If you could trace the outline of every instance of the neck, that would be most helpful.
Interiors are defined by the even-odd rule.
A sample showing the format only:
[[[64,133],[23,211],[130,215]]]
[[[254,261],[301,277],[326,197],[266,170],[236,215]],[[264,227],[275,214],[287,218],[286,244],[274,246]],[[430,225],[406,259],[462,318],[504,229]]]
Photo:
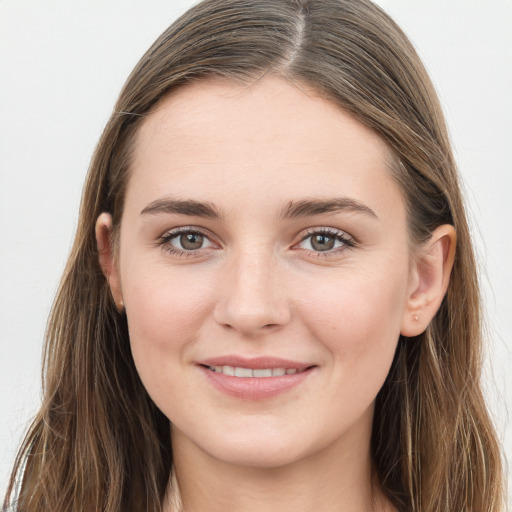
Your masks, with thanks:
[[[369,437],[370,428],[362,437],[360,428],[353,437],[350,432],[337,442],[301,459],[279,467],[254,467],[228,463],[210,456],[188,440],[182,433],[173,428],[172,434],[175,471],[169,485],[169,490],[164,508],[164,512],[196,512],[206,510],[210,512],[259,512],[263,511],[298,512],[349,512],[389,512],[391,508],[372,478],[372,467],[369,449]]]

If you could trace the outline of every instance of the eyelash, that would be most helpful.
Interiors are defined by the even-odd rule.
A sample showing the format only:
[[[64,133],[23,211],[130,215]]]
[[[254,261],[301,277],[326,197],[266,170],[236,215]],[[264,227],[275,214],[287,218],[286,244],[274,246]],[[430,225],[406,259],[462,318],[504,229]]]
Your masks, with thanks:
[[[325,228],[312,228],[308,229],[305,235],[301,239],[299,243],[293,247],[296,247],[308,239],[316,235],[325,236],[341,243],[341,246],[339,247],[324,251],[311,251],[319,258],[327,258],[336,255],[346,250],[354,248],[357,244],[356,240],[343,231],[336,229],[323,227]]]
[[[197,255],[202,248],[195,250],[187,250],[174,247],[171,243],[172,240],[186,234],[200,236],[212,243],[210,239],[211,237],[204,232],[198,229],[190,227],[181,227],[183,228],[178,228],[171,231],[167,232],[158,239],[158,244],[165,252],[182,257],[192,257]]]
[[[357,244],[356,240],[342,231],[332,228],[322,228],[310,228],[297,244],[292,247],[295,248],[310,238],[316,235],[325,236],[343,244],[339,247],[323,251],[307,250],[313,253],[319,258],[326,258],[332,256],[348,249],[354,248]],[[211,244],[210,236],[203,231],[196,228],[188,227],[181,227],[168,232],[161,236],[158,240],[158,245],[165,251],[173,255],[181,257],[192,257],[197,256],[199,252],[206,248],[202,247],[196,250],[187,250],[174,247],[170,242],[184,234],[196,235],[202,237]]]

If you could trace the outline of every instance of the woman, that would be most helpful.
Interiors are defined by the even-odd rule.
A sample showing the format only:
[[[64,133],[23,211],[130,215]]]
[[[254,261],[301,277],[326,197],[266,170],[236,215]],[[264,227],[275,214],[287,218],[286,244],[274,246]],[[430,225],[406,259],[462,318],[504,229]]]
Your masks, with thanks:
[[[147,52],[128,79],[94,155],[84,193],[76,240],[49,324],[45,400],[19,455],[10,491],[13,495],[16,474],[22,480],[16,504],[19,510],[316,510],[501,510],[501,477],[499,452],[479,386],[480,319],[475,266],[453,160],[440,108],[426,72],[402,31],[379,9],[368,1],[213,1],[198,4],[168,29]]]

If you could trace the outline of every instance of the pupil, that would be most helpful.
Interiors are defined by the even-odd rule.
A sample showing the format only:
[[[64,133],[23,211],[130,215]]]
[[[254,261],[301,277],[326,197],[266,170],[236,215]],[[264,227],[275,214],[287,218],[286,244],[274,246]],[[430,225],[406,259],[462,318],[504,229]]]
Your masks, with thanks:
[[[315,235],[312,239],[311,244],[314,249],[320,251],[326,251],[332,249],[334,246],[334,238],[329,236],[323,235]]]
[[[203,241],[203,237],[204,236],[192,233],[187,233],[189,234],[184,234],[180,236],[180,242],[183,248],[187,250],[195,250],[201,248]]]

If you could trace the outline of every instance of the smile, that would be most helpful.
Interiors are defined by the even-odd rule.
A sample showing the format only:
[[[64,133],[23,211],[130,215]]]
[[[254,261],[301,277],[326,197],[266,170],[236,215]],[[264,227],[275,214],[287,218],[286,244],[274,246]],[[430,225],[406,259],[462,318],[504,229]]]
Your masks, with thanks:
[[[196,364],[206,378],[207,382],[223,394],[239,399],[253,401],[259,401],[273,398],[305,384],[319,369],[317,365],[273,357],[265,357],[247,358],[234,356],[223,356],[200,361]]]
[[[243,378],[265,378],[282,376],[287,375],[291,375],[305,371],[295,368],[255,368],[235,367],[227,365],[223,366],[208,366],[207,368],[211,371],[225,375]]]

